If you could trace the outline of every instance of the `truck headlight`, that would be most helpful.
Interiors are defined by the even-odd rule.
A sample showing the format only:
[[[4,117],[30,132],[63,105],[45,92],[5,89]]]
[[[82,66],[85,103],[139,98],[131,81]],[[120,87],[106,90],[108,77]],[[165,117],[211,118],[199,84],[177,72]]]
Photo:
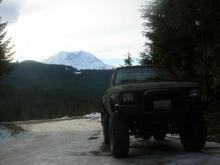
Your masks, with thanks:
[[[200,97],[200,90],[198,89],[193,89],[189,91],[189,97],[191,98]]]
[[[130,102],[134,101],[134,95],[131,93],[126,93],[122,95],[122,101],[125,102]]]

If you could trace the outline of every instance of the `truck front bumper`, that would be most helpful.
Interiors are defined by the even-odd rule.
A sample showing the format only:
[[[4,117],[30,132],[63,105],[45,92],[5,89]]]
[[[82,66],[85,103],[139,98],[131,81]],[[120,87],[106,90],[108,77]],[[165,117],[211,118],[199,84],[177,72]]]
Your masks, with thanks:
[[[120,105],[116,104],[115,107],[115,112],[117,112],[119,113],[127,119],[130,120],[144,120],[150,122],[157,122],[155,121],[162,122],[179,122],[186,121],[187,115],[191,112],[202,113],[204,108],[202,105],[194,106],[188,106],[176,109],[164,110],[149,110],[141,106],[131,105]]]

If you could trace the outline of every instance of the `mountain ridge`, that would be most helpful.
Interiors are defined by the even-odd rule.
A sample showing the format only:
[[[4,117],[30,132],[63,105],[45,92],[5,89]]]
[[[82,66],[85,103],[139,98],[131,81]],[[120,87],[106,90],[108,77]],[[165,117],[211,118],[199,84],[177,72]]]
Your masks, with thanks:
[[[104,63],[94,55],[88,52],[80,50],[81,51],[76,51],[72,52],[62,51],[55,54],[47,59],[46,59],[41,62],[48,64],[54,64],[71,66],[79,70],[93,69],[96,70],[106,70],[111,69],[114,67],[110,65]]]

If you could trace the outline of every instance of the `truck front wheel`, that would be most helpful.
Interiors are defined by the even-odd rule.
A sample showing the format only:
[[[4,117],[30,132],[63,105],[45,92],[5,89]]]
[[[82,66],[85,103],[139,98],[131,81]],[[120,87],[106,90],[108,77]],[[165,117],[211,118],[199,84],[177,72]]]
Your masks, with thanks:
[[[107,144],[108,146],[109,142],[109,115],[105,113],[103,115],[103,120],[102,118],[103,122],[102,120],[103,125],[102,123],[103,127],[103,132],[104,144]]]
[[[204,146],[207,138],[207,131],[205,121],[202,116],[198,115],[200,116],[192,116],[187,123],[182,125],[180,128],[180,138],[183,146],[185,150],[190,151],[197,151],[201,150]]]
[[[109,119],[109,126],[110,144],[110,149],[113,156],[117,158],[127,156],[129,149],[129,131],[126,122],[118,113],[114,112],[115,113],[112,113]]]

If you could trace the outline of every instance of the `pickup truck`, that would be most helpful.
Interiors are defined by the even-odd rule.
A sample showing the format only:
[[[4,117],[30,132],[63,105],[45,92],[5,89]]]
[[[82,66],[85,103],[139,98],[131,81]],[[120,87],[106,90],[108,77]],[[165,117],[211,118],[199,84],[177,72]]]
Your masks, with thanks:
[[[201,91],[198,83],[179,81],[169,70],[162,66],[130,66],[128,67],[121,67],[114,70],[110,82],[109,87],[103,97],[103,111],[101,115],[101,119],[103,128],[104,142],[105,144],[109,144],[112,155],[117,158],[126,156],[129,151],[129,140],[131,135],[133,135],[137,138],[149,139],[152,137],[156,140],[163,141],[167,134],[179,134],[181,142],[185,150],[190,151],[199,151],[204,147],[207,137],[207,133],[205,121],[203,115],[204,105],[201,99]]]

